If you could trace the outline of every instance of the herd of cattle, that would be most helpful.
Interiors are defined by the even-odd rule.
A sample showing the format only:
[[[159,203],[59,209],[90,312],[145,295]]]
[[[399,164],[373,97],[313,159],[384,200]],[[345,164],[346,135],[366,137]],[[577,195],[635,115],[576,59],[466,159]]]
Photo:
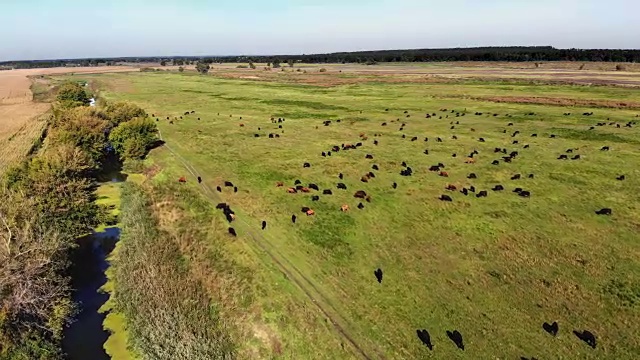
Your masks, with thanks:
[[[312,202],[319,201],[321,196],[333,196],[333,189],[321,189],[317,184],[311,183],[305,185],[298,179],[289,187],[281,180],[274,185],[289,194],[309,194]],[[489,196],[489,191],[478,189],[472,185],[461,187],[454,184],[445,184],[444,190],[448,191],[437,198],[445,202],[452,202],[454,192],[465,196],[475,195],[476,199]],[[491,160],[491,164],[495,166],[516,161],[521,152],[530,148],[530,144],[522,144],[521,149],[509,151],[509,149],[496,147],[493,152],[497,159]],[[347,143],[337,144],[319,154],[325,158],[340,152],[352,151],[361,148],[370,137],[362,132],[357,141],[352,144]],[[456,118],[461,118],[467,115],[466,109],[461,111],[440,109],[441,114],[433,113],[426,114],[426,118],[448,119],[450,115]],[[361,210],[365,208],[364,202],[372,203],[372,195],[360,188],[352,194],[357,203],[356,207]],[[574,335],[592,348],[596,348],[596,336],[588,330],[573,331]],[[462,334],[458,330],[446,331],[447,337],[461,350],[465,350]],[[419,340],[429,349],[433,349],[430,332],[425,329],[418,329],[416,333]],[[236,219],[235,213],[227,203],[219,203],[216,208],[221,210],[230,224]],[[441,162],[432,166],[428,170],[444,178],[450,177],[446,165]],[[582,160],[580,154],[569,156],[579,149],[571,148],[558,156],[557,160]],[[400,176],[409,177],[415,172],[404,160],[397,170]],[[544,322],[542,329],[554,337],[558,334],[559,327],[556,321],[551,324]],[[465,156],[465,164],[474,164],[478,161],[479,150],[474,150]],[[511,192],[522,198],[532,197],[532,191],[516,187]],[[363,186],[377,176],[373,171],[368,171],[359,179]],[[512,145],[518,145],[523,136],[517,130],[510,134]],[[526,174],[515,173],[509,179],[516,181],[526,177],[530,179],[535,177],[534,173]],[[307,216],[313,216],[317,213],[309,206],[301,206],[301,213]],[[615,125],[617,129],[623,127],[615,122],[600,122],[588,129],[593,130],[596,126]],[[378,283],[383,282],[383,270],[378,268],[373,273]],[[393,123],[401,123],[399,130],[403,131],[407,124],[398,120],[380,123],[384,127]],[[594,211],[598,215],[612,215],[612,208],[604,208]],[[283,123],[287,120],[271,118],[271,123],[277,125],[279,130],[283,129]],[[503,184],[496,184],[490,191],[501,192],[507,190]],[[334,186],[338,190],[347,191],[347,184],[337,181]],[[444,141],[440,136],[432,139],[425,137],[423,141],[440,143]],[[225,180],[224,187],[232,188],[235,193],[239,189],[230,182]],[[465,176],[469,181],[479,178],[476,173],[471,172]],[[350,211],[350,205],[345,202],[338,210],[344,212]],[[451,120],[451,131],[460,125],[460,120]],[[364,155],[364,160],[375,160],[375,156],[369,153]],[[380,165],[373,163],[370,170],[380,171]],[[500,114],[486,114],[475,112],[475,116],[489,115],[495,118]],[[623,181],[627,178],[624,173],[615,177],[619,181]],[[321,125],[328,126],[333,125],[333,120],[325,120]],[[237,236],[235,229],[229,226],[228,231],[230,235]],[[637,124],[631,120],[623,126],[629,128]],[[262,230],[267,229],[267,222],[263,220],[260,225]],[[294,213],[290,219],[294,225],[298,219]],[[312,164],[304,161],[302,168],[310,168]],[[343,173],[339,173],[335,176],[341,181],[345,177]],[[388,185],[393,189],[398,189],[398,184],[394,182]],[[372,143],[374,148],[378,146],[379,141],[375,138]],[[610,151],[610,146],[603,146],[600,151]],[[270,133],[269,138],[279,137],[279,134]],[[418,136],[412,136],[409,141],[418,141]],[[476,140],[481,143],[485,142],[484,138],[480,137]],[[222,186],[217,186],[217,192],[223,192]],[[411,116],[407,110],[403,113],[407,118]],[[557,139],[557,135],[551,134],[548,138]],[[535,113],[525,113],[526,117],[536,115]],[[581,114],[585,116],[593,116],[591,112]],[[451,158],[458,158],[458,154],[452,153]],[[186,182],[186,178],[180,177],[179,182]],[[422,154],[429,155],[429,150],[425,149]],[[509,122],[506,127],[513,127],[513,123]],[[245,128],[245,124],[240,122],[239,127]],[[191,111],[184,114],[185,116],[195,113]],[[373,137],[383,136],[374,132]],[[197,180],[200,184],[203,180],[198,176]],[[538,137],[535,132],[529,137]],[[452,135],[451,140],[457,140],[456,136]],[[402,139],[409,138],[403,133]],[[253,137],[261,137],[256,132]],[[504,117],[511,118],[509,113]],[[564,113],[565,117],[572,114]],[[472,127],[470,132],[476,132]],[[502,133],[507,134],[506,128]],[[340,123],[341,119],[334,122]]]

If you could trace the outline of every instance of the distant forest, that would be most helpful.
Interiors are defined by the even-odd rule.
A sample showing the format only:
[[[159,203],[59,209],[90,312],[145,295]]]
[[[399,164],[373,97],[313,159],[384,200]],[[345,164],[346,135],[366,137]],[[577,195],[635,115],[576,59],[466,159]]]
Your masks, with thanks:
[[[0,62],[0,68],[33,68],[52,67],[113,65],[124,62],[135,63],[163,62],[178,65],[190,64],[200,61],[207,63],[224,63],[253,62],[276,63],[293,61],[307,63],[353,63],[374,64],[380,62],[432,62],[455,61],[501,61],[524,62],[561,61],[597,62],[640,62],[640,50],[588,49],[558,49],[551,47],[479,47],[475,48],[422,49],[366,51],[303,55],[242,56],[191,57],[187,56],[163,57],[133,57],[49,60]]]

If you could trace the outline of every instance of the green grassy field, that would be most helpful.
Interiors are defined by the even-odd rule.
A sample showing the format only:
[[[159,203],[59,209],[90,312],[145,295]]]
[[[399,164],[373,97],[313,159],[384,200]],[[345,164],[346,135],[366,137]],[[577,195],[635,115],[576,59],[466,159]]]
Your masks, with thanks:
[[[567,107],[501,103],[467,99],[488,96],[539,96],[578,99],[640,101],[638,90],[621,88],[488,83],[450,84],[372,83],[327,87],[294,84],[284,81],[255,81],[169,73],[149,74],[136,73],[83,76],[105,85],[101,94],[110,101],[132,100],[157,117],[162,136],[180,158],[164,147],[153,151],[150,156],[162,168],[164,179],[188,175],[190,187],[198,187],[194,177],[184,168],[182,160],[193,166],[213,192],[201,191],[212,207],[222,198],[237,212],[238,239],[228,238],[226,251],[252,270],[257,322],[264,324],[278,344],[259,357],[310,358],[358,358],[359,351],[344,338],[346,333],[367,358],[512,359],[522,356],[544,359],[636,359],[640,353],[640,125],[624,127],[640,110]],[[289,194],[284,190],[298,179],[334,191],[312,203],[310,194]],[[447,183],[489,191],[485,199],[444,190]],[[593,350],[571,333],[586,328],[597,336],[598,346]],[[496,146],[520,153],[512,163],[490,164],[504,155],[493,153]],[[445,330],[460,330],[467,348],[462,352],[446,337]],[[415,329],[428,329],[435,347],[431,352],[419,342]],[[333,146],[363,141],[362,148],[320,156]],[[543,322],[559,321],[560,331],[556,339],[541,330]],[[373,199],[360,211],[354,191],[365,190]],[[441,161],[450,177],[443,178],[427,169]],[[367,184],[359,180],[375,163],[380,169]],[[580,160],[556,160],[569,149],[582,156]],[[232,181],[240,191],[224,188],[221,195],[214,190],[226,180]],[[411,177],[400,177],[403,160],[415,171]],[[531,192],[531,198],[521,198],[511,191],[518,186]],[[378,285],[372,271],[379,267],[384,270],[384,281]],[[593,211],[606,207],[613,209],[613,216],[597,216]],[[302,206],[310,206],[317,214],[309,218],[300,212]],[[472,150],[477,149],[476,164],[464,163]],[[218,226],[213,236],[227,238],[225,226]],[[260,330],[246,333],[247,339],[261,340]],[[608,125],[589,130],[596,122],[619,123],[622,127]],[[441,194],[451,195],[453,203],[438,201]],[[489,190],[499,183],[507,189],[501,193]],[[335,189],[338,182],[346,183],[348,191]],[[272,124],[271,117],[287,119],[281,124]],[[330,324],[327,317],[336,321],[343,334]],[[269,222],[266,231],[260,231],[261,220]],[[509,180],[513,174],[523,174],[522,180]],[[339,211],[342,204],[351,206],[347,213]],[[471,172],[478,174],[478,180],[466,179]],[[278,180],[286,183],[286,188],[274,186]],[[107,86],[115,82],[126,91]],[[267,138],[268,133],[280,134],[280,138]],[[171,125],[165,117],[179,117]],[[291,223],[291,214],[298,216],[296,224]],[[457,118],[451,110],[467,114]],[[179,118],[187,110],[197,113]],[[424,113],[438,114],[427,120]],[[580,115],[593,110],[591,118]],[[625,173],[626,181],[615,179]],[[605,144],[611,151],[599,151]],[[362,132],[369,140],[359,140]]]

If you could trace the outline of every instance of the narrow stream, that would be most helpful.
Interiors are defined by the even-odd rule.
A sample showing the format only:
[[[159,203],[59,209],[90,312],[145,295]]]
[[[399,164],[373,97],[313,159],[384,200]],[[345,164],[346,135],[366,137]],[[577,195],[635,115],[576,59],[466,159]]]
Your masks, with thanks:
[[[99,313],[99,308],[108,300],[109,295],[98,290],[108,281],[105,272],[109,266],[107,259],[119,239],[120,233],[120,227],[115,226],[106,228],[103,232],[96,232],[78,239],[78,245],[71,257],[72,263],[71,269],[72,285],[74,291],[73,300],[78,306],[78,312],[73,323],[64,330],[63,349],[68,360],[109,360],[110,358],[102,347],[110,334],[102,327],[106,314]],[[98,180],[102,182],[122,182],[126,180],[126,175],[120,172],[120,167],[118,163],[110,162],[99,177]]]

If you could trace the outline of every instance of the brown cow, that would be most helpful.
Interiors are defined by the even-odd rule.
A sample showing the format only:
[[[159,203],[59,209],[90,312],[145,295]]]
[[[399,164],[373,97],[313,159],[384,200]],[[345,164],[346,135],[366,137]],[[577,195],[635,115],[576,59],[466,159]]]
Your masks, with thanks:
[[[474,164],[476,162],[475,159],[470,157],[471,158],[467,158],[467,161],[466,159],[465,163],[470,164]]]
[[[244,127],[245,125],[242,123],[239,124],[240,127]]]
[[[300,190],[304,193],[309,193],[310,191],[310,189],[306,187],[304,187]]]
[[[276,187],[283,187],[284,185],[284,183],[280,181],[279,181],[277,182],[276,183]]]
[[[442,170],[439,174],[439,176],[443,177],[447,177],[449,176],[447,172],[443,171]]]
[[[345,204],[346,205],[342,205],[341,207],[341,211],[343,212],[347,212],[349,210],[349,206]]]
[[[314,210],[310,209],[306,211],[306,215],[308,216],[311,216],[315,214]]]
[[[178,183],[186,183],[187,181],[185,177],[183,176],[181,177],[180,177],[178,181],[180,182]]]
[[[288,188],[287,191],[289,193],[297,193],[297,190],[294,188]]]

